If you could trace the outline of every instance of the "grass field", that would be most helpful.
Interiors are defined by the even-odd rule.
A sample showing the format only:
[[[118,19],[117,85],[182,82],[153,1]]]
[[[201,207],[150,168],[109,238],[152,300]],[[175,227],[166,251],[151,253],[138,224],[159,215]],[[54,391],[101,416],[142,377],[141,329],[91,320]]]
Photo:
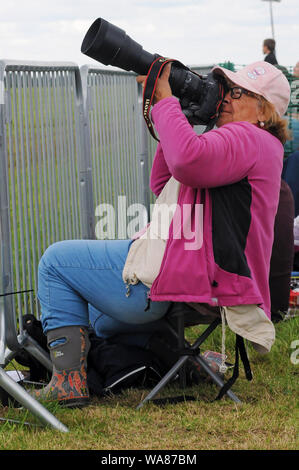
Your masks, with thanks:
[[[299,417],[298,396],[299,352],[294,349],[294,341],[299,340],[299,317],[276,324],[276,341],[270,353],[264,356],[259,355],[249,346],[250,361],[254,377],[252,382],[247,382],[241,367],[240,376],[233,389],[243,402],[238,406],[226,397],[218,402],[214,401],[218,391],[217,387],[204,381],[202,385],[186,389],[186,394],[193,394],[198,401],[187,401],[175,405],[171,404],[160,406],[150,403],[139,410],[135,409],[146,390],[130,389],[117,396],[93,400],[90,406],[81,410],[66,410],[55,404],[47,407],[69,428],[70,433],[61,433],[50,428],[0,421],[0,450],[7,450],[193,450],[297,450],[299,445],[298,427]],[[0,417],[19,420],[39,424],[29,412],[9,407],[0,407]],[[207,349],[220,350],[221,333],[220,329],[214,332],[205,344]],[[226,345],[230,360],[234,358],[234,334],[228,332]],[[181,395],[182,391],[172,385],[161,396],[174,396]],[[188,332],[191,340],[198,327],[194,327]]]

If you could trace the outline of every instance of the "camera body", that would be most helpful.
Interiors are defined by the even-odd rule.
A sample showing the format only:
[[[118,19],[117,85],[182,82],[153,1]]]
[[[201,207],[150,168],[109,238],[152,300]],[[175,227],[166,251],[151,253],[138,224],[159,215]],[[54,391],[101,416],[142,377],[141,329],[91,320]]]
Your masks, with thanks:
[[[118,27],[101,18],[97,18],[92,24],[88,30],[83,40],[81,47],[81,52],[103,64],[115,66],[127,71],[133,71],[140,75],[147,75],[154,61],[162,55],[158,54],[152,54],[144,50],[142,46],[128,36],[125,31]],[[179,98],[182,109],[190,123],[206,125],[212,127],[216,119],[225,94],[225,82],[221,76],[214,76],[212,72],[206,76],[201,76],[175,60],[172,65],[169,80],[173,95]]]

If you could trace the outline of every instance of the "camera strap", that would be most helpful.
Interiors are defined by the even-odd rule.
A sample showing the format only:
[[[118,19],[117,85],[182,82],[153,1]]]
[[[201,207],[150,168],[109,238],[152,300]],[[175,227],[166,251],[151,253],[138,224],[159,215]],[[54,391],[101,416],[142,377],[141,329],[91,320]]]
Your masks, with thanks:
[[[187,69],[187,67],[178,61],[173,59],[168,59],[163,57],[159,57],[152,63],[148,72],[144,87],[143,96],[143,116],[147,125],[149,131],[154,138],[159,141],[154,130],[153,124],[150,117],[150,112],[153,102],[158,79],[162,72],[165,65],[171,62],[175,62],[179,64],[182,68]]]

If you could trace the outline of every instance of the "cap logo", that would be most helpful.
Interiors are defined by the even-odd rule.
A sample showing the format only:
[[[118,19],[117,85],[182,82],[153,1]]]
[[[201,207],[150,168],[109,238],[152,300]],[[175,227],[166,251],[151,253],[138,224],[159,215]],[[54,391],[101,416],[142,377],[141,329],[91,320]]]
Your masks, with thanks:
[[[248,77],[254,80],[256,80],[257,79],[259,75],[264,75],[266,73],[264,68],[262,67],[257,67],[251,72],[249,72],[247,73]]]

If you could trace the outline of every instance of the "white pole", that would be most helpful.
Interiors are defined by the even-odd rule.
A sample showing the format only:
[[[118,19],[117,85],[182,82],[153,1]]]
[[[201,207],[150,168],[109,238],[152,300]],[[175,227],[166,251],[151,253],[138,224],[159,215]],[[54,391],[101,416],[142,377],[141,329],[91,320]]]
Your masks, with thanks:
[[[269,1],[270,9],[270,14],[271,22],[272,34],[272,38],[275,39],[274,34],[274,28],[273,15],[272,4],[272,0]]]
[[[271,25],[272,33],[272,38],[275,39],[274,34],[274,24],[273,15],[273,11],[272,2],[274,1],[279,2],[282,0],[261,0],[263,1],[267,1],[269,2],[270,14]]]

